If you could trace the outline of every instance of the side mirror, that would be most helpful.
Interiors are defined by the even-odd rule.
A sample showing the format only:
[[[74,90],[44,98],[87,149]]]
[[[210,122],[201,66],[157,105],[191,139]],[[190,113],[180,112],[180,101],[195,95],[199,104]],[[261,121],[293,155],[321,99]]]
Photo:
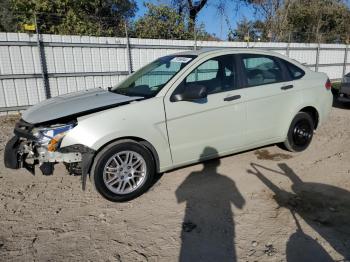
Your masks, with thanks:
[[[175,102],[180,101],[193,101],[198,99],[202,99],[207,97],[207,89],[205,86],[199,85],[194,85],[196,84],[192,85],[188,85],[183,93],[178,94],[174,95],[173,99],[171,99]]]

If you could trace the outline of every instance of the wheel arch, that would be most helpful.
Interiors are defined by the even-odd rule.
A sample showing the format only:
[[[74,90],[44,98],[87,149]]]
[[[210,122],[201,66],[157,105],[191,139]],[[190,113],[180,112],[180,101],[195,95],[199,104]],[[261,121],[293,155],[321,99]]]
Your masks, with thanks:
[[[286,120],[285,125],[286,123],[286,127],[283,132],[281,137],[283,142],[286,137],[287,137],[288,131],[292,122],[295,117],[299,112],[303,112],[307,113],[311,116],[314,121],[314,130],[316,130],[319,124],[319,120],[320,115],[319,114],[319,110],[315,106],[308,104],[304,104],[297,107],[296,106],[295,111],[293,110],[290,114],[288,120]]]
[[[319,113],[317,109],[315,107],[311,106],[306,106],[299,110],[299,112],[304,112],[309,114],[312,118],[314,122],[314,129],[316,130],[318,126],[319,122]]]
[[[116,142],[120,142],[123,141],[128,142],[133,141],[131,142],[136,142],[143,146],[150,152],[155,164],[157,174],[158,173],[160,172],[160,165],[159,156],[154,146],[148,141],[142,138],[138,137],[130,136],[125,136],[127,137],[122,137],[114,139],[102,145],[95,153],[95,155],[93,161],[94,162],[97,155],[108,146]]]

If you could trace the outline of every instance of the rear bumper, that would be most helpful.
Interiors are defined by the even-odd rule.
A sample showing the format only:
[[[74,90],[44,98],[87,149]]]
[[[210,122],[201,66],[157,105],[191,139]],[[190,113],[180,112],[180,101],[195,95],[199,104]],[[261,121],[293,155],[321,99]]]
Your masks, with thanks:
[[[343,94],[339,94],[339,95],[337,99],[338,101],[343,102],[350,102],[350,96],[348,95]]]
[[[339,94],[344,94],[350,96],[350,82],[343,82],[341,85],[341,87],[339,91]]]
[[[349,89],[350,85],[350,81],[346,82],[342,82],[341,85],[343,87],[348,87]]]

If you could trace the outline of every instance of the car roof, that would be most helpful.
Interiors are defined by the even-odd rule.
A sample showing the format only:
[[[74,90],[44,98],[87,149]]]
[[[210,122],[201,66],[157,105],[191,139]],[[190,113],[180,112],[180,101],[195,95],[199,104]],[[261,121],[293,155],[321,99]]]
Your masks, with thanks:
[[[177,53],[173,54],[176,55],[194,55],[198,57],[198,58],[209,55],[214,54],[219,56],[220,55],[244,53],[245,54],[257,54],[268,55],[278,57],[300,67],[305,71],[309,71],[310,69],[299,62],[284,55],[280,53],[274,51],[255,48],[254,49],[250,48],[231,48],[227,47],[225,48],[202,48],[198,50],[194,50]]]
[[[275,55],[279,56],[280,54],[276,52],[265,50],[260,49],[242,48],[203,48],[196,50],[186,51],[178,53],[175,54],[178,55],[194,55],[199,56],[211,54],[220,54],[221,52],[226,54],[229,53],[247,53],[258,54]]]

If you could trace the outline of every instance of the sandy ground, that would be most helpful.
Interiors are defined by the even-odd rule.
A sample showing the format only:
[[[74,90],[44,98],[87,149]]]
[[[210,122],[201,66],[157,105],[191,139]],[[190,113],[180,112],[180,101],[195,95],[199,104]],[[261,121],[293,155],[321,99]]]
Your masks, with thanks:
[[[57,168],[54,176],[46,177],[41,175],[33,176],[23,170],[7,170],[0,162],[0,261],[221,261],[346,261],[350,259],[350,108],[338,107],[333,108],[329,121],[318,130],[310,148],[302,153],[292,154],[275,146],[271,146],[188,167],[164,174],[146,194],[128,203],[110,203],[96,194],[89,182],[86,193],[81,190],[80,177],[68,176],[62,166]],[[0,153],[2,158],[4,146],[12,131],[14,120],[1,117],[0,136]]]

